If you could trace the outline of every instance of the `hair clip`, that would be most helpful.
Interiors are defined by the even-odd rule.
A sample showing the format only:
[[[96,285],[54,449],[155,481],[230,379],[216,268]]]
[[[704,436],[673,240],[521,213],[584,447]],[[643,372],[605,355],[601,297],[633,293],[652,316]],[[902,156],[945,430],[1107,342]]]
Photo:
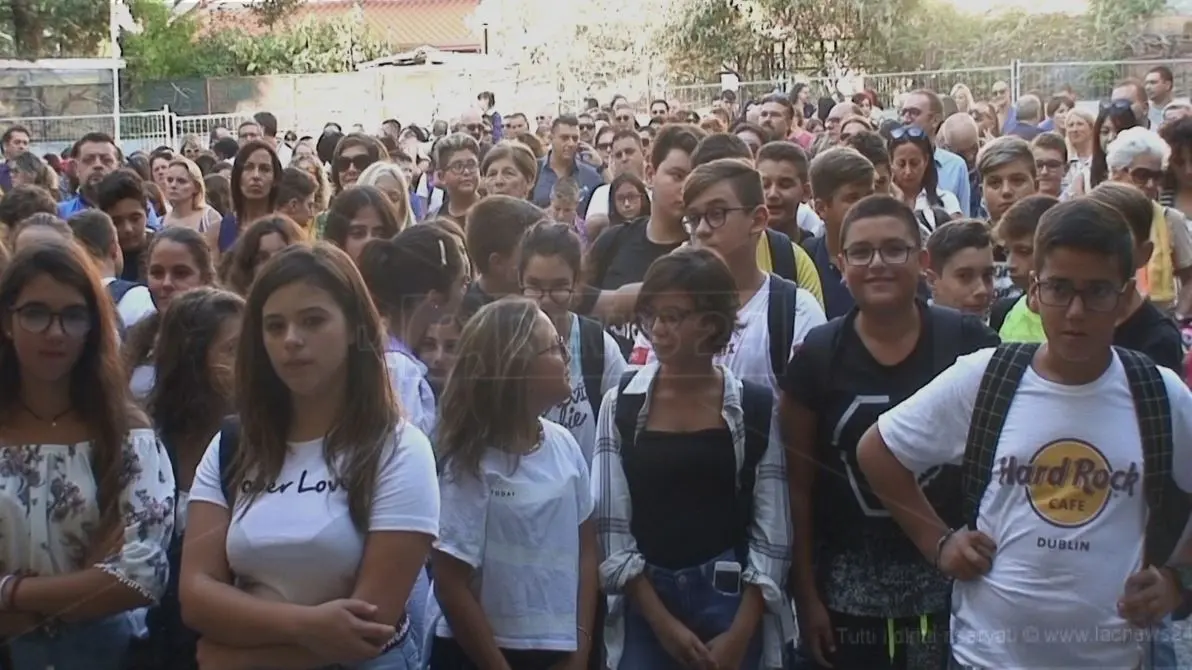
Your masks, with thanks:
[[[442,240],[438,240],[438,244],[440,253],[441,265],[443,266],[447,266],[447,260],[445,246],[444,242]]]

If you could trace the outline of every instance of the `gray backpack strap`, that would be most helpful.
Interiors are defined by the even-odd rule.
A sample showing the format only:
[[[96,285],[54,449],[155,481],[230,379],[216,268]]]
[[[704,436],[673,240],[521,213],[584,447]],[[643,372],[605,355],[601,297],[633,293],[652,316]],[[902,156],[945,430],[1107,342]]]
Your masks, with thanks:
[[[1189,496],[1177,487],[1172,474],[1174,441],[1171,405],[1161,373],[1155,363],[1144,355],[1134,351],[1114,347],[1126,373],[1138,420],[1144,463],[1143,488],[1148,510],[1145,544],[1145,561],[1150,565],[1165,565],[1174,552],[1186,526],[1192,507]]]
[[[1010,343],[999,346],[995,351],[983,375],[975,402],[962,465],[961,480],[963,499],[963,518],[969,528],[975,529],[981,501],[992,475],[992,470],[1001,433],[1014,397],[1025,371],[1029,368],[1038,344],[1032,343]]]

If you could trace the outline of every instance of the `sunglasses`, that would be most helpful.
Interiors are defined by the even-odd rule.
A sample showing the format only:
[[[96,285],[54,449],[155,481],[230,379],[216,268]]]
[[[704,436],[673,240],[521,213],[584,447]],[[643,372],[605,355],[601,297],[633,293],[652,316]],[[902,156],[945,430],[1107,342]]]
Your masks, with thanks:
[[[922,129],[917,126],[900,126],[890,130],[890,136],[891,140],[901,140],[905,138],[914,139],[920,139],[928,137]]]
[[[353,167],[358,171],[362,171],[369,167],[375,161],[365,154],[348,157],[342,156],[336,159],[335,165],[340,172],[345,171]]]
[[[581,131],[589,131],[594,130],[595,126],[594,124],[585,124],[581,123],[578,127]]]
[[[1101,107],[1102,111],[1115,111],[1120,112],[1133,111],[1132,102],[1125,99],[1118,99],[1107,103],[1103,103]]]

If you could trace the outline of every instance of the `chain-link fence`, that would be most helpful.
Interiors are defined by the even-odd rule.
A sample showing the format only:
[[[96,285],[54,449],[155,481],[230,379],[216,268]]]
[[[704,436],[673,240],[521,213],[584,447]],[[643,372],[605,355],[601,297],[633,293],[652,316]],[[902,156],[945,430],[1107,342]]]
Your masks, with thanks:
[[[1166,60],[1043,63],[1039,62],[1017,62],[1017,95],[1024,95],[1030,93],[1042,96],[1044,100],[1053,93],[1067,89],[1076,100],[1090,103],[1109,99],[1117,82],[1127,78],[1132,78],[1142,81],[1149,70],[1157,66],[1164,66],[1170,69],[1173,75],[1173,90],[1179,96],[1187,96],[1192,90],[1192,59],[1170,59]]]

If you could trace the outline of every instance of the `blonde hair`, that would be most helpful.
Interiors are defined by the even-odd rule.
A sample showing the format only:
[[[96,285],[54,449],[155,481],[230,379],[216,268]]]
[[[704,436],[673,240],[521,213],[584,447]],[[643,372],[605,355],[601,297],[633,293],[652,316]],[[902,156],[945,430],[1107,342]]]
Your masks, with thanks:
[[[436,447],[440,468],[448,477],[479,476],[480,462],[489,447],[506,448],[532,444],[537,440],[539,424],[528,403],[531,368],[536,358],[535,332],[541,312],[537,304],[520,296],[500,299],[483,307],[466,321],[457,348],[457,360],[448,377],[442,393]]]
[[[970,111],[970,107],[976,102],[971,91],[968,86],[962,83],[958,83],[951,88],[950,96],[956,104],[959,112],[966,113]]]
[[[187,173],[196,192],[192,196],[192,208],[196,210],[201,210],[206,203],[206,184],[201,170],[196,163],[189,159],[182,156],[177,156],[169,161],[168,168],[178,167],[182,167]]]
[[[398,212],[400,230],[416,224],[410,201],[409,185],[400,166],[388,161],[378,161],[365,169],[360,175],[357,181],[357,185],[377,187],[377,183],[384,177],[389,177],[395,180],[399,186],[398,201],[393,203]]]

